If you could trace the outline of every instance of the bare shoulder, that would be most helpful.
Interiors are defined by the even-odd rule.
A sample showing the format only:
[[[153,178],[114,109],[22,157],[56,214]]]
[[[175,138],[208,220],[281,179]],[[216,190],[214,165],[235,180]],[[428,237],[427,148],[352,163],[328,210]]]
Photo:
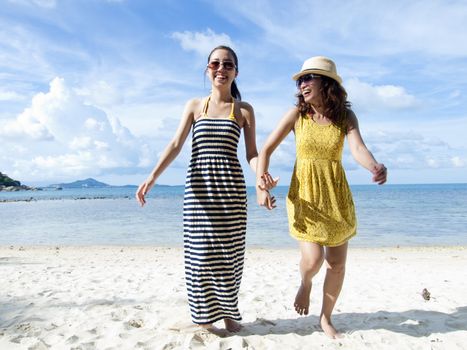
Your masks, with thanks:
[[[347,111],[347,116],[349,119],[350,120],[355,120],[357,119],[356,115],[353,110],[349,109]]]
[[[253,108],[248,102],[244,101],[238,101],[238,104],[243,114],[244,111],[250,114],[252,114],[254,113],[254,109]]]
[[[203,102],[203,98],[199,97],[195,97],[197,98],[193,98],[187,101],[185,107],[186,109],[194,112],[200,108],[201,108],[202,102]]]
[[[300,111],[299,111],[298,107],[294,106],[293,107],[289,109],[286,113],[286,115],[289,115],[297,117],[300,115]]]
[[[290,122],[295,122],[299,117],[300,116],[300,112],[298,108],[294,106],[295,107],[290,108],[285,114],[284,113],[283,120],[286,120]]]
[[[347,132],[349,132],[353,130],[354,129],[358,129],[358,120],[356,115],[353,110],[349,109],[348,108],[346,121],[347,123]]]
[[[239,120],[239,124],[242,128],[244,127],[248,127],[256,125],[255,124],[254,108],[247,102],[245,101],[238,101],[237,103],[237,107],[240,112],[241,118],[241,120]]]
[[[193,98],[187,101],[185,105],[184,115],[193,121],[196,120],[201,113],[202,111],[205,98],[201,97],[196,97],[198,98]]]

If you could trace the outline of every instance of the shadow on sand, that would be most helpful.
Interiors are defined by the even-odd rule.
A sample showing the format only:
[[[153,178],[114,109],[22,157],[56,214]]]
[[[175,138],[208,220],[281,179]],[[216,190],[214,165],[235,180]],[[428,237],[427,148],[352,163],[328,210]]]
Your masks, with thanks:
[[[434,311],[418,310],[410,310],[402,312],[379,311],[372,313],[347,313],[337,314],[333,316],[333,323],[338,330],[343,333],[351,333],[357,331],[373,330],[384,329],[392,332],[401,333],[415,337],[423,337],[428,336],[434,333],[444,333],[467,330],[467,306],[457,308],[453,313],[446,313]],[[282,334],[288,334],[292,333],[304,336],[321,330],[318,316],[308,316],[294,319],[280,319],[274,320],[258,319],[254,322],[248,323],[244,323],[242,331],[235,334],[240,336],[257,335]]]

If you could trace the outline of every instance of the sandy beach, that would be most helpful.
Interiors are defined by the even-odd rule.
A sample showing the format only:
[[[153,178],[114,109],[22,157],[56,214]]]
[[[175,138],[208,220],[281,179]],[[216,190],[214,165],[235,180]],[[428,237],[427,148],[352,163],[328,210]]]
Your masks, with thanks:
[[[298,283],[298,250],[248,249],[240,296],[240,305],[244,327],[241,332],[225,338],[220,338],[202,331],[191,324],[185,290],[182,250],[174,248],[146,247],[49,247],[3,246],[0,251],[0,349],[290,349],[467,349],[467,247],[387,248],[358,249],[350,247],[346,279],[334,316],[335,326],[344,333],[344,338],[337,340],[328,339],[317,325],[320,308],[323,271],[315,279],[311,305],[311,314],[305,317],[296,315],[292,306]],[[430,300],[425,300],[422,292],[425,288],[430,292]]]

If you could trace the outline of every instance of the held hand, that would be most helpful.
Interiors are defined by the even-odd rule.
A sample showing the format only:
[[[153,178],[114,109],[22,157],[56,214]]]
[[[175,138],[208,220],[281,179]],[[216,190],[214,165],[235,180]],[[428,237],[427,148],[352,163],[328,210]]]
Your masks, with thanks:
[[[379,163],[375,165],[371,171],[373,175],[373,176],[372,180],[380,185],[384,184],[387,180],[387,168],[381,163]]]
[[[257,193],[257,200],[259,205],[264,207],[269,210],[276,208],[276,201],[275,197],[270,194],[269,191],[263,190],[259,190],[258,188]]]
[[[279,177],[277,177],[273,179],[270,173],[269,172],[265,172],[262,176],[261,174],[261,181],[259,185],[258,184],[259,189],[264,190],[269,190],[277,186],[278,180],[279,182]]]
[[[138,188],[136,192],[135,197],[140,204],[142,208],[146,203],[145,196],[153,186],[155,181],[147,180],[141,184]]]

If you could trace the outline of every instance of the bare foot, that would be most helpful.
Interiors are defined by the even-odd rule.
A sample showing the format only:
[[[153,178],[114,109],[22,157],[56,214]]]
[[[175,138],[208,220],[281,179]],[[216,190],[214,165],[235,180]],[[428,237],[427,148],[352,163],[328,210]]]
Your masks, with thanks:
[[[343,338],[343,335],[336,330],[331,322],[328,318],[323,315],[321,315],[320,321],[321,327],[324,332],[328,337],[332,339],[336,339]]]
[[[312,286],[310,282],[310,286],[305,286],[302,281],[302,283],[297,292],[294,304],[295,309],[299,315],[308,315],[309,310],[310,298],[310,294]]]
[[[229,334],[228,330],[219,328],[214,326],[213,324],[199,324],[200,327],[205,330],[213,334],[223,338],[224,337],[228,336]]]
[[[231,319],[226,318],[224,321],[226,329],[230,332],[238,332],[241,330],[242,326],[241,324]]]

